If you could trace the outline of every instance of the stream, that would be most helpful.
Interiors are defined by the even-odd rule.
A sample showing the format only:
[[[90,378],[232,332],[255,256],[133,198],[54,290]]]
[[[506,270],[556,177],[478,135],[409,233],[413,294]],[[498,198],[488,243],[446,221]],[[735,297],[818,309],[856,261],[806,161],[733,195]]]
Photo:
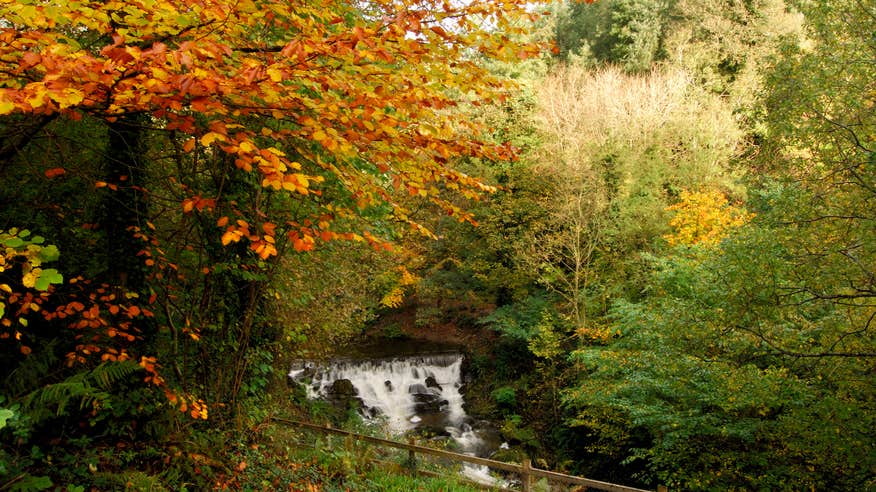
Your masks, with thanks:
[[[388,433],[396,436],[411,432],[427,435],[443,436],[454,441],[457,452],[482,457],[489,457],[501,445],[498,433],[488,422],[476,420],[465,413],[464,407],[462,363],[463,355],[457,351],[434,352],[429,353],[409,353],[403,350],[393,356],[383,353],[371,358],[341,358],[323,362],[299,361],[290,369],[289,377],[305,386],[309,397],[340,401],[359,401],[359,412],[364,420],[383,426]],[[465,464],[463,472],[467,478],[486,484],[496,484],[496,478],[491,477],[486,467]]]

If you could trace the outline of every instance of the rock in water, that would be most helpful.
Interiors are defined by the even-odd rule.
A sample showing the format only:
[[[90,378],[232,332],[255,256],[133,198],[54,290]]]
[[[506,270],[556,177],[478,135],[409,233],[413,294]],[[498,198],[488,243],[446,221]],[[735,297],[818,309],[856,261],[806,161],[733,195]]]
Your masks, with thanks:
[[[438,383],[433,375],[429,375],[425,380],[425,385],[429,388],[434,388],[440,391],[442,391],[443,390],[439,383]]]
[[[361,411],[364,407],[364,403],[360,397],[359,399],[358,392],[350,379],[337,379],[328,389],[326,397],[332,404],[341,409],[345,410],[350,408],[354,408]]]

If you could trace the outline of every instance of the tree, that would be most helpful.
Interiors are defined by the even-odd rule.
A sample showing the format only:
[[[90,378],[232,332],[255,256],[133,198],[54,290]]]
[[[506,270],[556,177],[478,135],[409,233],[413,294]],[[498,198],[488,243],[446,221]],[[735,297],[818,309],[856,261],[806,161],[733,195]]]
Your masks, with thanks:
[[[600,62],[617,64],[630,72],[643,72],[649,70],[655,62],[663,57],[663,40],[671,11],[671,3],[658,0],[611,0],[590,5],[583,3],[571,3],[568,12],[560,18],[557,24],[557,40],[561,57],[566,59],[570,56],[591,56]]]
[[[573,66],[559,68],[539,86],[539,104],[535,118],[545,144],[527,156],[544,181],[539,200],[548,217],[529,231],[520,255],[532,271],[538,271],[544,284],[560,296],[574,329],[599,331],[589,320],[603,313],[616,285],[624,283],[610,280],[611,276],[624,277],[638,252],[651,250],[666,229],[665,208],[686,188],[710,183],[717,187],[731,188],[729,162],[740,136],[729,110],[718,98],[699,91],[682,71],[655,71],[646,75],[626,75],[615,69],[590,70]]]
[[[780,43],[787,38],[796,38],[801,34],[802,16],[795,9],[793,3],[784,0],[722,1],[681,0],[673,3],[672,24],[666,28],[663,44],[665,62],[684,69],[694,75],[698,83],[706,89],[727,96],[739,111],[750,111],[761,82],[762,69],[769,64],[768,60],[776,51]]]
[[[731,1],[716,0],[674,1],[642,0],[612,0],[592,4],[572,3],[560,14],[556,27],[556,37],[561,60],[578,60],[585,63],[614,64],[629,72],[646,72],[656,65],[666,64],[688,72],[697,84],[710,91],[731,96],[732,104],[739,109],[748,110],[758,86],[758,72],[781,38],[799,34],[801,17],[781,0]]]
[[[463,215],[459,208],[438,197],[439,186],[473,197],[490,188],[448,166],[450,157],[457,155],[497,158],[511,155],[504,145],[484,145],[478,138],[479,130],[448,109],[460,105],[489,103],[506,85],[483,70],[465,52],[475,50],[502,58],[526,56],[530,48],[509,44],[476,25],[475,17],[506,27],[524,12],[523,5],[479,5],[407,8],[390,2],[377,2],[361,11],[340,3],[317,7],[271,1],[213,2],[192,6],[184,2],[130,2],[107,3],[98,9],[74,3],[36,5],[5,2],[3,61],[7,75],[0,93],[0,115],[6,115],[10,131],[23,126],[10,117],[33,123],[26,130],[54,120],[106,122],[108,133],[106,179],[95,183],[114,192],[110,203],[121,203],[131,211],[118,218],[119,206],[107,205],[101,225],[114,244],[125,243],[130,227],[146,230],[148,204],[133,206],[144,198],[144,141],[149,131],[176,151],[175,164],[187,169],[203,161],[225,169],[221,172],[204,169],[229,185],[209,186],[182,175],[182,211],[207,218],[227,212],[215,219],[224,246],[240,242],[263,261],[275,257],[286,242],[296,251],[310,251],[319,240],[364,239],[377,246],[383,242],[372,233],[335,231],[343,218],[386,202],[391,218],[419,227],[393,197],[388,185],[445,206],[449,213]],[[248,180],[255,174],[267,198],[282,192],[309,210],[298,216],[265,216],[266,198],[257,198],[248,212],[228,201],[228,188]],[[136,244],[109,252],[114,261],[126,261],[140,252]],[[7,151],[14,155],[29,144],[24,138]],[[323,199],[332,190],[340,195]]]
[[[683,244],[689,245],[700,244],[715,244],[719,242],[734,228],[743,224],[750,219],[750,214],[728,203],[726,196],[719,192],[713,191],[691,193],[684,189],[680,194],[681,201],[667,208],[668,211],[673,211],[677,214],[668,222],[675,232],[665,237],[670,245]]]
[[[207,417],[205,402],[213,404],[213,417],[229,416],[238,410],[241,398],[258,393],[258,386],[246,382],[284,337],[271,321],[270,299],[285,287],[317,289],[304,275],[321,273],[311,265],[280,277],[277,272],[319,256],[306,254],[327,243],[344,240],[386,250],[402,228],[432,234],[413,218],[412,207],[425,202],[463,221],[472,219],[452,197],[473,199],[493,188],[455,169],[457,157],[507,159],[514,153],[504,142],[489,142],[460,109],[501,101],[513,85],[480,67],[481,58],[512,60],[537,54],[537,45],[510,40],[520,18],[530,18],[529,2],[452,4],[444,2],[294,2],[275,0],[117,0],[102,3],[1,1],[0,9],[0,176],[4,231],[27,225],[63,251],[57,268],[66,281],[39,291],[24,283],[10,284],[0,299],[7,308],[29,295],[46,301],[27,303],[31,324],[18,327],[35,356],[4,350],[1,367],[4,380],[24,365],[44,368],[5,396],[17,402],[42,387],[111,362],[134,360],[141,380],[160,397],[140,406],[118,398],[112,419],[98,400],[87,400],[78,411],[65,406],[68,416],[104,426],[106,437],[142,428],[130,423],[172,407],[200,418]],[[51,436],[53,416],[45,417],[37,430]],[[18,322],[12,309],[5,309],[3,321]],[[281,261],[281,257],[301,253],[295,260]]]
[[[636,303],[617,301],[613,309],[618,338],[604,347],[582,347],[574,356],[584,374],[577,387],[569,390],[567,402],[579,411],[575,424],[590,426],[594,415],[617,412],[650,438],[647,444],[627,447],[627,460],[644,460],[657,481],[693,489],[824,488],[853,491],[873,486],[874,391],[866,381],[876,359],[873,332],[874,308],[872,291],[875,233],[872,217],[872,111],[873,63],[857,63],[873,57],[874,47],[867,28],[873,18],[872,8],[859,2],[823,2],[800,4],[806,19],[806,39],[789,38],[765,78],[766,139],[755,162],[759,173],[750,175],[747,208],[756,213],[749,223],[732,229],[718,243],[679,247],[663,258],[652,257],[653,271],[645,298]]]

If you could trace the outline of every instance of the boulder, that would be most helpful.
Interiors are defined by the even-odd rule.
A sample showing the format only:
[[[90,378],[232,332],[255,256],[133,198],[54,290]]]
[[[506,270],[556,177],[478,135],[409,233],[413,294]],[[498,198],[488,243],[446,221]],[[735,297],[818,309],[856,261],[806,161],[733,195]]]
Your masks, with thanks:
[[[408,393],[411,394],[415,403],[414,408],[415,412],[424,414],[429,413],[438,413],[442,411],[444,406],[450,404],[447,400],[442,398],[441,390],[435,388],[431,388],[419,383],[416,383],[409,386]]]
[[[438,390],[439,391],[443,391],[443,389],[440,385],[436,380],[435,377],[430,375],[426,378],[425,382],[425,386],[429,388],[434,388]]]
[[[326,398],[330,403],[340,409],[345,410],[350,408],[360,410],[364,408],[364,404],[358,396],[358,393],[351,381],[347,379],[340,379],[333,382],[327,391]]]

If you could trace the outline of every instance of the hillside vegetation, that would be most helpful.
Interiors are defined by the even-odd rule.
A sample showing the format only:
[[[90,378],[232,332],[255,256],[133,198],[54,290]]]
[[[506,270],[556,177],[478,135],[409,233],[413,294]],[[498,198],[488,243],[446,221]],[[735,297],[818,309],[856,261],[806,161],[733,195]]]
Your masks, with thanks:
[[[876,331],[876,4],[858,0],[602,0],[595,3],[218,0],[114,0],[100,3],[0,0],[0,474],[0,490],[466,490],[457,481],[399,478],[341,446],[308,451],[292,431],[268,424],[270,415],[287,415],[360,427],[359,418],[308,400],[285,380],[290,358],[327,356],[366,333],[435,339],[438,333],[467,341],[469,412],[496,422],[509,446],[498,458],[639,487],[687,490],[866,490],[876,487],[874,382]]]

